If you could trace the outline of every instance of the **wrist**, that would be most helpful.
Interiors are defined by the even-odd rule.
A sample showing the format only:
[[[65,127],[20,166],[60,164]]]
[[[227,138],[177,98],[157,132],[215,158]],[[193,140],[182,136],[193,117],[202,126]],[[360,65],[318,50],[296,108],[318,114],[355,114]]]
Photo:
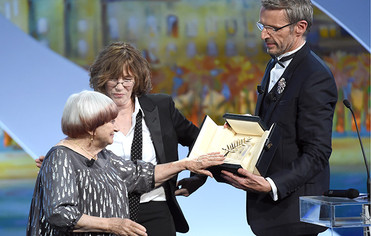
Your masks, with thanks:
[[[268,182],[270,186],[270,190],[269,193],[272,197],[273,200],[276,201],[278,200],[278,195],[277,188],[274,182],[270,177],[267,177],[265,178],[267,182]]]
[[[103,232],[114,233],[113,228],[114,230],[115,226],[116,223],[114,218],[103,218],[104,220],[101,225]]]
[[[270,183],[267,179],[265,179],[266,181],[266,192],[272,192],[272,187]]]
[[[189,170],[189,165],[190,163],[188,158],[185,158],[179,161],[179,165],[180,171],[187,170]]]

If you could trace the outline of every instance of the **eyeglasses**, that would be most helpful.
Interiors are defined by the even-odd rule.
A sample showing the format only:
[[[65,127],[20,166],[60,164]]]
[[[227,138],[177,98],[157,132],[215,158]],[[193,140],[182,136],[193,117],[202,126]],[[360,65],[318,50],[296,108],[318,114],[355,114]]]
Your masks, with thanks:
[[[127,77],[122,80],[121,81],[117,79],[111,79],[107,81],[107,85],[114,88],[119,84],[122,84],[120,85],[128,87],[133,85],[134,83],[134,78],[130,77]]]
[[[291,25],[296,24],[296,22],[292,23],[290,23],[281,27],[276,27],[265,25],[259,22],[256,23],[258,29],[261,31],[263,31],[264,27],[266,29],[268,33],[274,33],[282,29]]]

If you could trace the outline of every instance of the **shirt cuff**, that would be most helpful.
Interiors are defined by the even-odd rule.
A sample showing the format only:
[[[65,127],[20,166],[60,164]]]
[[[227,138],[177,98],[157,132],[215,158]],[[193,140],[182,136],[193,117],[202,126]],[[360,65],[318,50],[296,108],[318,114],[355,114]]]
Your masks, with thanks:
[[[274,201],[277,201],[278,199],[278,197],[277,188],[275,184],[271,178],[267,177],[266,179],[269,183],[271,187],[271,195]]]

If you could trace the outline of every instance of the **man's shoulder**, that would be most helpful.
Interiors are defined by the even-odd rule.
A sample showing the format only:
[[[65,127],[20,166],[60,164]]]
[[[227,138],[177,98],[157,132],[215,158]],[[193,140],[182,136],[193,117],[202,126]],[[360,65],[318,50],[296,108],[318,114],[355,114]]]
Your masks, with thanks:
[[[307,60],[308,63],[314,63],[315,65],[327,67],[322,58],[316,53],[312,50],[310,45],[307,42],[306,44],[302,49],[304,52],[304,60]]]
[[[324,72],[330,74],[332,74],[328,66],[323,59],[314,52],[312,51],[309,52],[307,59],[307,63],[311,65],[311,66],[309,67],[318,72]]]
[[[299,58],[297,58],[297,68],[301,71],[303,70],[308,72],[310,71],[323,72],[331,74],[329,67],[326,64],[323,59],[319,56],[312,50],[311,50],[309,45],[305,45],[299,52]]]

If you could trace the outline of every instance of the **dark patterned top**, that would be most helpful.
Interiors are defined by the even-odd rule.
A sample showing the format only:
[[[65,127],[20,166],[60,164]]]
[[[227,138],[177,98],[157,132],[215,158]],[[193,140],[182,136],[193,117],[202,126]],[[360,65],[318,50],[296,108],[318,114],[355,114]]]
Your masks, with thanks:
[[[130,161],[125,160],[115,155],[110,151],[103,149],[98,155],[98,159],[93,163],[89,163],[88,159],[74,151],[64,146],[55,146],[49,151],[44,160],[36,181],[33,197],[30,210],[27,231],[27,235],[111,235],[100,233],[72,233],[74,226],[83,214],[107,218],[112,217],[129,218],[128,203],[128,192],[135,192],[142,193],[150,191],[154,186],[154,165],[142,161],[138,161],[137,165]]]

